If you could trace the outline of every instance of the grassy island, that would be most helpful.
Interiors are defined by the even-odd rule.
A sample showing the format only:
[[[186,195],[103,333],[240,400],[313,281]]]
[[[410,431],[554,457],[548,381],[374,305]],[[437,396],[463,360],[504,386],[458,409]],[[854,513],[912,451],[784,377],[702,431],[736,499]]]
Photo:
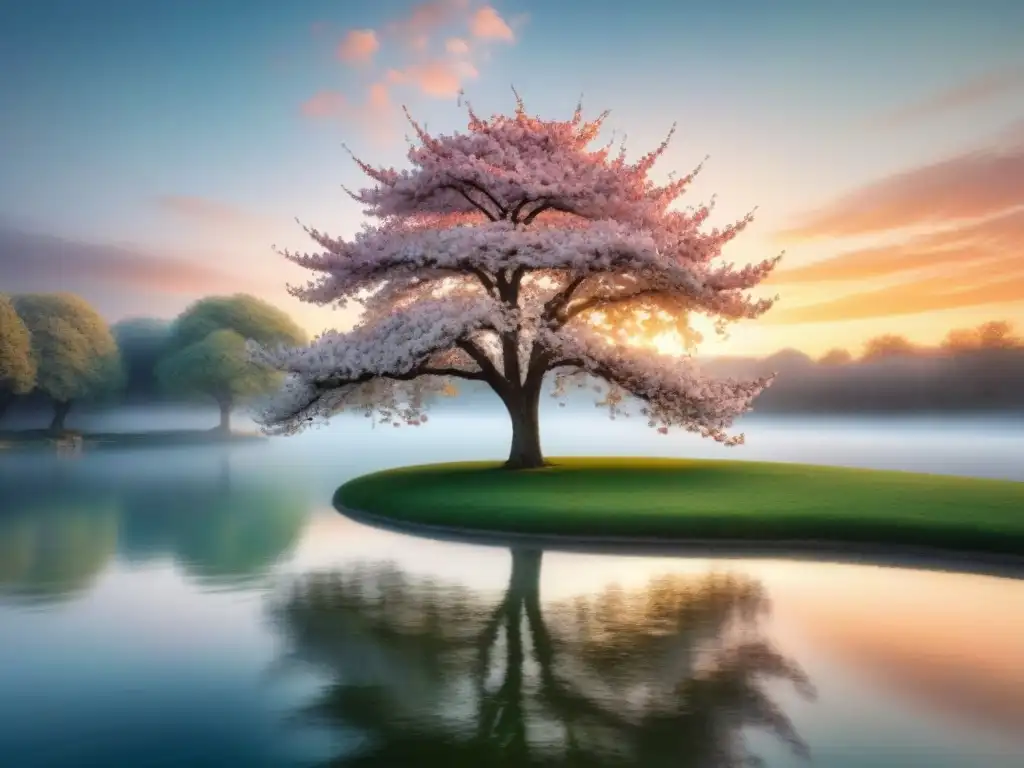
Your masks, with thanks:
[[[864,546],[913,547],[1024,556],[1024,483],[937,475],[765,462],[608,458],[562,458],[539,470],[507,471],[496,462],[427,465],[394,469],[357,477],[337,489],[335,505],[398,525],[435,527],[494,534],[506,533],[624,540],[727,540],[754,544],[777,542],[829,542]]]

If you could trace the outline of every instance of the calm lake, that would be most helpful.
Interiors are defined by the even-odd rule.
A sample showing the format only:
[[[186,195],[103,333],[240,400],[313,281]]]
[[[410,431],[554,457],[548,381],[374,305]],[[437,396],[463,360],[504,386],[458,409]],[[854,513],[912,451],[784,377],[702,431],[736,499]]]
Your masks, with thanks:
[[[0,452],[0,766],[15,768],[346,765],[359,766],[734,766],[753,754],[772,768],[807,765],[841,768],[1018,768],[1024,764],[1024,580],[996,576],[778,558],[679,557],[514,549],[421,539],[366,527],[332,510],[330,498],[338,484],[362,472],[409,463],[503,457],[510,430],[500,417],[439,413],[427,427],[395,429],[348,418],[300,436],[244,447],[85,453],[76,457]],[[550,415],[543,428],[548,455],[661,455],[792,461],[1024,479],[1024,422],[1019,418],[751,417],[744,425],[749,445],[728,450],[691,436],[658,436],[635,421],[615,422],[594,414]],[[122,414],[80,427],[120,429],[209,427],[211,414]]]

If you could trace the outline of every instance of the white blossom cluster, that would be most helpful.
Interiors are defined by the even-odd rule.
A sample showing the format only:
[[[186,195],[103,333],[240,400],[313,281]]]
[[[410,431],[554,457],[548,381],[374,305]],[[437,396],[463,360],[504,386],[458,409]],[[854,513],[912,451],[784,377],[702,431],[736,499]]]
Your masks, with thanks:
[[[610,382],[606,403],[614,411],[626,393],[644,402],[650,425],[662,431],[677,426],[731,444],[742,440],[725,431],[772,379],[745,381],[707,379],[687,360],[632,347],[608,327],[632,312],[703,313],[722,322],[759,316],[771,307],[775,299],[754,299],[746,294],[772,272],[779,257],[742,267],[719,261],[723,247],[751,223],[751,215],[724,229],[702,230],[712,206],[682,211],[671,207],[699,170],[659,186],[648,175],[665,150],[669,140],[634,163],[607,147],[589,149],[605,116],[585,122],[579,109],[569,121],[547,121],[528,116],[520,103],[514,114],[482,120],[470,108],[468,132],[434,137],[412,121],[420,143],[409,151],[409,169],[378,169],[356,160],[375,184],[353,195],[377,221],[347,241],[307,228],[321,252],[283,255],[316,274],[308,284],[289,288],[294,295],[312,303],[341,306],[356,301],[365,309],[361,324],[348,333],[328,332],[302,349],[252,350],[257,358],[289,374],[287,383],[260,416],[267,429],[288,432],[345,408],[359,408],[395,423],[422,423],[422,402],[441,376],[484,380],[509,397],[548,370],[577,369]],[[592,319],[605,317],[603,334]]]

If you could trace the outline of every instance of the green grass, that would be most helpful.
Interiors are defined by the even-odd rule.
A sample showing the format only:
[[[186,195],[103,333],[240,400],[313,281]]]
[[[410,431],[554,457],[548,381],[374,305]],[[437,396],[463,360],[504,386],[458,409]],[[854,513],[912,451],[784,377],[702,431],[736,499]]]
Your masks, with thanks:
[[[952,550],[1024,555],[1024,483],[934,475],[777,463],[656,459],[563,458],[550,460],[554,466],[522,472],[505,471],[496,463],[445,464],[400,468],[357,477],[339,488],[334,499],[338,506],[389,518],[395,522],[443,526],[495,533],[510,532],[565,536],[676,539],[728,539],[754,543],[776,541],[824,541],[865,545],[933,547]]]

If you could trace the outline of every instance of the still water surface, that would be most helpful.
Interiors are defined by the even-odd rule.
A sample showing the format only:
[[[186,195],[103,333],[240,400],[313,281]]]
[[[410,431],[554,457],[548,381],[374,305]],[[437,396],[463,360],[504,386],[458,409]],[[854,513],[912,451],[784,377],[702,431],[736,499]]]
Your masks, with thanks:
[[[330,509],[333,488],[355,474],[408,462],[499,457],[508,437],[500,419],[439,417],[429,430],[383,430],[348,424],[265,445],[237,448],[88,453],[76,459],[0,454],[0,765],[20,768],[345,765],[376,766],[731,766],[754,754],[772,768],[807,764],[840,768],[1018,768],[1024,764],[1024,581],[981,575],[779,559],[678,558],[525,550],[424,540],[364,527]],[[746,447],[730,452],[683,437],[660,441],[641,429],[573,416],[545,424],[549,452],[730,456],[1023,478],[1024,430],[1007,420],[751,420]]]

